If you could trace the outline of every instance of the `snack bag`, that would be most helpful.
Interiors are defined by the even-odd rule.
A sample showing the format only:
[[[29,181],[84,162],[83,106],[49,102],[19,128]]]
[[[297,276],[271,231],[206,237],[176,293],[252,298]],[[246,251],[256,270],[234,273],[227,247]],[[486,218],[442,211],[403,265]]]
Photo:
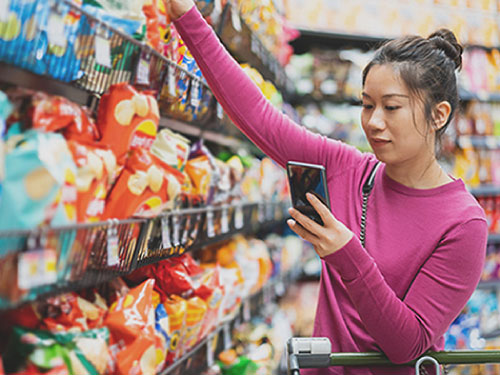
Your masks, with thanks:
[[[160,294],[167,296],[174,294],[179,295],[188,295],[193,293],[195,286],[192,279],[188,273],[185,267],[182,263],[176,263],[172,262],[168,259],[157,264],[155,275],[157,290]]]
[[[150,279],[132,290],[113,304],[105,320],[105,325],[109,328],[112,338],[111,351],[115,354],[116,374],[123,375],[127,375],[132,373],[140,375],[155,375],[158,364],[157,355],[157,349],[161,347],[161,342],[155,331],[155,311],[152,299],[153,297],[154,280]]]
[[[158,8],[158,0],[153,0],[148,3],[144,3],[142,10],[146,18],[146,35],[148,44],[153,48],[162,54],[164,48],[160,32],[160,19],[161,15]]]
[[[149,150],[154,142],[156,135],[160,116],[156,99],[151,95],[137,92],[133,87],[124,82],[110,86],[108,93],[104,94],[100,102],[98,112],[97,121],[102,137],[100,142],[110,147],[117,157],[119,164],[125,164],[129,150],[141,148]]]
[[[220,268],[217,264],[214,268],[207,268],[200,281],[200,285],[196,290],[196,295],[205,301],[207,306],[207,310],[198,335],[198,340],[200,340],[207,336],[217,325],[219,323],[220,311],[222,305],[222,301],[225,291],[224,287],[221,282],[220,275]]]
[[[94,329],[83,332],[59,332],[55,333],[39,330],[29,330],[19,327],[14,327],[5,363],[6,372],[13,372],[20,368],[26,362],[34,367],[42,373],[55,368],[66,367],[68,375],[100,375],[109,373],[107,366],[110,360],[110,354],[108,346],[109,332],[107,328]]]
[[[186,327],[186,332],[183,341],[183,349],[184,353],[188,351],[195,346],[198,341],[200,331],[202,327],[203,320],[205,316],[207,310],[207,306],[206,302],[202,299],[196,296],[187,300],[187,304],[186,319],[185,323]]]
[[[170,346],[169,327],[169,318],[164,305],[160,303],[156,304],[155,315],[155,329],[160,339],[160,346],[157,350],[157,354],[159,365],[157,369],[157,373],[162,372],[168,354],[168,350]]]
[[[182,343],[185,333],[185,323],[187,307],[187,303],[185,299],[175,295],[168,297],[163,304],[168,315],[169,328],[168,335],[170,344],[167,357],[167,364],[170,364],[174,362],[182,356]]]
[[[104,215],[104,219],[113,218],[123,219],[133,216],[146,216],[157,215],[168,203],[172,203],[180,192],[183,176],[181,173],[167,165],[153,155],[148,151],[144,149],[136,149],[132,153],[107,199]],[[126,206],[122,203],[126,201]]]
[[[76,181],[77,189],[77,218],[78,222],[96,222],[100,220],[104,212],[106,198],[109,190],[114,181],[117,169],[116,159],[111,150],[102,148],[94,147],[70,140],[68,146],[73,156],[74,161],[77,167]]]
[[[76,168],[64,139],[61,135],[52,133],[43,133],[32,130],[24,133],[14,149],[7,153],[5,160],[6,166],[6,172],[0,204],[0,228],[5,230],[12,229],[31,229],[43,224],[54,226],[75,223],[76,219],[76,193],[75,176]],[[0,255],[10,248],[6,244],[7,239],[1,239],[0,244]]]
[[[151,149],[151,153],[170,166],[182,172],[183,171],[189,155],[189,147],[190,141],[181,135],[165,128],[158,133]]]

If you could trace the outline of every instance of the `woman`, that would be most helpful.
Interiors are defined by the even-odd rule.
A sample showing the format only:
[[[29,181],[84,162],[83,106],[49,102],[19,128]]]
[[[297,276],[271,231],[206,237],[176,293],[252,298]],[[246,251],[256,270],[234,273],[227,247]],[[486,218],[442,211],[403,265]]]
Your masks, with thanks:
[[[321,226],[291,208],[289,224],[292,230],[311,243],[322,260],[322,275],[313,336],[329,337],[336,352],[383,351],[392,362],[400,364],[413,360],[428,350],[442,350],[444,343],[443,334],[464,306],[478,283],[483,265],[487,240],[487,225],[483,211],[461,181],[446,174],[436,160],[435,144],[450,122],[458,104],[455,70],[460,68],[462,49],[451,32],[442,29],[426,39],[419,37],[404,37],[390,42],[381,47],[363,73],[363,108],[361,118],[363,128],[375,155],[361,152],[338,141],[314,134],[294,123],[270,104],[229,55],[195,8],[192,0],[167,0],[168,8],[177,29],[195,58],[218,100],[236,125],[261,149],[283,167],[290,160],[325,165],[332,212],[311,195],[309,199],[326,224]],[[308,374],[413,374],[412,367],[404,366],[396,369],[332,367],[328,369],[301,371]],[[362,186],[379,160],[380,164],[367,207],[365,248],[361,244]]]

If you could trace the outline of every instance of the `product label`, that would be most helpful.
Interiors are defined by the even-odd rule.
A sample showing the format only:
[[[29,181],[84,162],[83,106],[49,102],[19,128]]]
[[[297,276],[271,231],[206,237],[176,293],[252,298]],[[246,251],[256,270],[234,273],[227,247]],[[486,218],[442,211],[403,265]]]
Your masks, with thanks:
[[[178,215],[173,215],[172,218],[172,224],[173,230],[172,239],[172,243],[175,247],[180,245],[180,240],[179,242],[180,237],[180,233],[179,232],[180,228]]]
[[[150,60],[143,56],[142,55],[137,66],[136,77],[136,83],[142,85],[149,85],[150,83],[149,77],[150,75]]]
[[[176,87],[175,68],[170,64],[168,64],[168,91],[169,95],[175,97],[176,95]]]
[[[110,41],[100,36],[95,35],[95,59],[98,64],[108,68],[112,68],[111,55]]]
[[[193,79],[192,78],[191,83],[190,102],[193,107],[198,108],[200,104],[200,83],[197,79]]]
[[[107,235],[107,262],[108,266],[113,266],[119,264],[119,240],[116,228],[108,228]]]
[[[32,288],[57,282],[57,254],[55,250],[49,249],[40,249],[36,250],[31,250],[20,254],[18,261],[18,285],[20,289],[28,290]]]
[[[207,210],[206,216],[207,222],[207,235],[210,239],[211,238],[215,236],[214,223],[214,213],[212,209],[212,208],[209,207]]]
[[[168,217],[163,217],[161,220],[161,227],[162,241],[162,245],[163,249],[168,249],[172,247],[170,239],[170,230],[168,221]]]

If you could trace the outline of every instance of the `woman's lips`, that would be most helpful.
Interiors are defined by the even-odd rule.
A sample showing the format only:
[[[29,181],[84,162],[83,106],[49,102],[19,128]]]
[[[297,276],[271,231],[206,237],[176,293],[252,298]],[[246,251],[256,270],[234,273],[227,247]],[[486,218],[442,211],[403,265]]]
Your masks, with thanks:
[[[372,138],[371,140],[372,145],[378,147],[386,145],[392,141],[390,141],[385,139],[377,138]]]

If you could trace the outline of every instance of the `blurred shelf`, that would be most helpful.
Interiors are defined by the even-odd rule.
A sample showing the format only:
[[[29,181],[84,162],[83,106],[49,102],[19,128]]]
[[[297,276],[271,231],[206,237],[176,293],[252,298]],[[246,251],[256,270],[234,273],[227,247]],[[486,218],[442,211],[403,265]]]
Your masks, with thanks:
[[[219,37],[234,57],[240,62],[249,64],[260,72],[265,79],[272,81],[281,92],[286,101],[295,91],[294,83],[288,78],[284,68],[277,59],[263,44],[258,36],[253,32],[230,2],[227,3],[223,11],[221,23],[218,32]]]
[[[295,106],[300,105],[314,104],[321,105],[327,103],[342,104],[346,104],[358,106],[361,105],[361,99],[354,97],[348,97],[341,95],[324,95],[317,97],[311,94],[302,95],[296,94],[290,97],[290,104]]]
[[[491,244],[500,244],[500,234],[490,234],[488,238],[488,243]]]
[[[471,92],[460,87],[459,88],[459,96],[460,100],[465,101],[469,101],[474,100],[484,102],[500,103],[500,93],[481,92],[477,93]]]
[[[487,281],[482,281],[478,284],[477,289],[482,289],[480,290],[489,289],[499,289],[500,287],[500,280],[491,280]]]
[[[480,337],[486,339],[491,339],[496,338],[500,336],[500,329],[497,329],[490,332],[488,332],[480,333]]]
[[[300,37],[290,43],[294,50],[295,54],[302,54],[310,51],[315,48],[330,49],[347,49],[351,48],[365,50],[370,50],[376,48],[389,39],[388,38],[382,37],[331,32],[320,30],[316,30],[301,28],[299,26]]]
[[[496,185],[485,185],[470,189],[470,193],[475,196],[478,197],[491,196],[495,196],[500,195],[500,186]]]
[[[262,316],[262,313],[270,303],[283,295],[285,291],[285,285],[289,285],[295,281],[300,273],[299,265],[290,271],[273,278],[266,283],[261,290],[243,300],[241,305],[235,313],[225,317],[221,323],[206,337],[187,353],[164,370],[160,372],[160,375],[180,374],[187,375],[197,375],[211,366],[218,354],[233,347],[233,341],[231,335],[232,330],[241,324],[250,320],[254,317]]]
[[[484,135],[485,136],[478,135],[472,136],[466,135],[462,135],[457,138],[457,143],[459,147],[464,148],[468,148],[470,147],[482,149],[489,149],[493,150],[500,149],[500,136]]]
[[[4,231],[0,232],[0,297],[0,310],[9,309],[34,300],[72,290],[76,290],[103,282],[118,276],[127,274],[142,266],[180,255],[187,251],[195,250],[211,244],[226,240],[239,233],[254,233],[259,230],[272,229],[272,225],[283,222],[288,204],[281,202],[260,202],[190,208],[167,212],[157,217],[147,219],[113,220],[102,222],[52,228],[41,228],[34,230]],[[34,281],[26,286],[21,286],[26,271],[20,264],[35,266]]]

